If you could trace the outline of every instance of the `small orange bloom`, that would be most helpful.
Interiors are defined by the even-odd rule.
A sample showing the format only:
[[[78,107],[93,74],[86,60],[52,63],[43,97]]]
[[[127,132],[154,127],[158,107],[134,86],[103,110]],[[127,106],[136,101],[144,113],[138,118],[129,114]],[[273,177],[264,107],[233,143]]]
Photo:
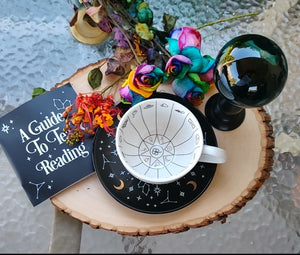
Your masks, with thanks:
[[[64,130],[68,135],[66,142],[71,145],[84,139],[84,133],[91,135],[95,135],[95,130],[97,127],[104,128],[106,132],[110,133],[115,136],[114,130],[110,127],[114,124],[113,117],[117,115],[121,112],[121,109],[114,107],[113,95],[109,95],[108,97],[104,98],[101,94],[97,93],[93,93],[90,95],[84,95],[80,93],[77,96],[74,104],[66,109],[65,110],[63,115],[66,120]],[[72,113],[71,112],[73,105],[75,105],[76,111]]]

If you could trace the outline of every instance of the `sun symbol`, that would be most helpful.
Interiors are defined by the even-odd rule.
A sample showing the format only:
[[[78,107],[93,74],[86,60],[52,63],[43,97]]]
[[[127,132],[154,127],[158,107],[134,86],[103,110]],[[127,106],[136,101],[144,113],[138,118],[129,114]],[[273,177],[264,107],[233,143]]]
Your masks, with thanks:
[[[172,160],[174,156],[174,147],[171,142],[167,137],[160,135],[153,135],[146,137],[139,147],[139,154],[144,163],[152,168],[161,168],[169,164]]]
[[[4,124],[2,124],[2,132],[4,132],[8,134],[9,132],[9,126]]]

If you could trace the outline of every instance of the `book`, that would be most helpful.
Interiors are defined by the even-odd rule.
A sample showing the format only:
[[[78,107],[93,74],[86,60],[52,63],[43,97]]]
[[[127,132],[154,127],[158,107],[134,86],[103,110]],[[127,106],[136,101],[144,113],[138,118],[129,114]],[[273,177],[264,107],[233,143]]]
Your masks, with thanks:
[[[14,169],[17,176],[32,205],[35,206],[58,193],[78,181],[94,173],[92,158],[93,137],[87,137],[83,142],[70,146],[65,142],[66,134],[63,130],[65,124],[65,120],[62,115],[66,107],[72,104],[75,100],[77,95],[70,83],[35,97],[0,118],[0,143]]]

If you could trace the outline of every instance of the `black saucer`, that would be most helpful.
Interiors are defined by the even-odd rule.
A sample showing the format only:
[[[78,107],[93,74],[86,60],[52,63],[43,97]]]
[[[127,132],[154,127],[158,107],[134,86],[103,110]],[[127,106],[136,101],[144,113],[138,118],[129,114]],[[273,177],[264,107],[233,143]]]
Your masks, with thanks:
[[[210,184],[214,176],[216,169],[216,164],[198,162],[194,168],[187,174],[178,180],[168,184],[160,184],[160,185],[145,183],[132,176],[125,168],[119,159],[116,151],[115,142],[115,137],[106,133],[104,129],[98,128],[94,137],[93,154],[93,162],[95,170],[100,181],[109,194],[123,205],[137,211],[150,214],[167,213],[175,211],[185,207],[200,197]],[[175,95],[157,92],[151,97],[167,98],[181,103],[190,109],[197,118],[200,123],[203,130],[203,136],[205,140],[205,144],[217,146],[217,141],[213,130],[206,118],[201,112],[189,103]],[[118,107],[123,108],[125,112],[130,106],[119,103]],[[116,128],[119,122],[116,118],[113,127]]]

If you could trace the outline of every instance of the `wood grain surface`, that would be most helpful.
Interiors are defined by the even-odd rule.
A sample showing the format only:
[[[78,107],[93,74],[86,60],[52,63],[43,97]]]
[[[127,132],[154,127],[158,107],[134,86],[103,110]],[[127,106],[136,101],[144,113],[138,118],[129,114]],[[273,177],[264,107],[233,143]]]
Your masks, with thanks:
[[[270,117],[263,107],[246,109],[246,118],[240,127],[231,131],[221,131],[214,129],[219,146],[227,151],[228,157],[227,163],[218,165],[213,179],[206,191],[195,201],[182,209],[170,213],[158,214],[149,214],[136,211],[126,207],[118,202],[106,191],[95,173],[61,192],[50,199],[55,207],[73,217],[78,219],[94,228],[100,228],[131,236],[142,235],[156,235],[170,233],[176,233],[208,225],[216,221],[225,222],[228,215],[232,214],[240,210],[249,200],[253,198],[260,187],[269,176],[272,169],[274,152],[273,153],[274,143],[273,131]],[[101,88],[95,90],[91,89],[87,81],[88,72],[96,67],[102,66],[101,70],[105,71],[106,65],[106,58],[80,69],[69,78],[55,85],[54,89],[70,82],[77,93],[98,91],[117,80],[119,76],[112,75],[104,76]],[[106,92],[107,95],[113,93],[116,103],[120,102],[118,89],[125,79],[120,79],[115,86]],[[209,97],[217,92],[214,85],[205,96],[204,102],[199,106],[199,110],[204,113],[205,103]],[[169,83],[160,85],[158,91],[173,93]],[[128,71],[131,66],[128,64]]]

